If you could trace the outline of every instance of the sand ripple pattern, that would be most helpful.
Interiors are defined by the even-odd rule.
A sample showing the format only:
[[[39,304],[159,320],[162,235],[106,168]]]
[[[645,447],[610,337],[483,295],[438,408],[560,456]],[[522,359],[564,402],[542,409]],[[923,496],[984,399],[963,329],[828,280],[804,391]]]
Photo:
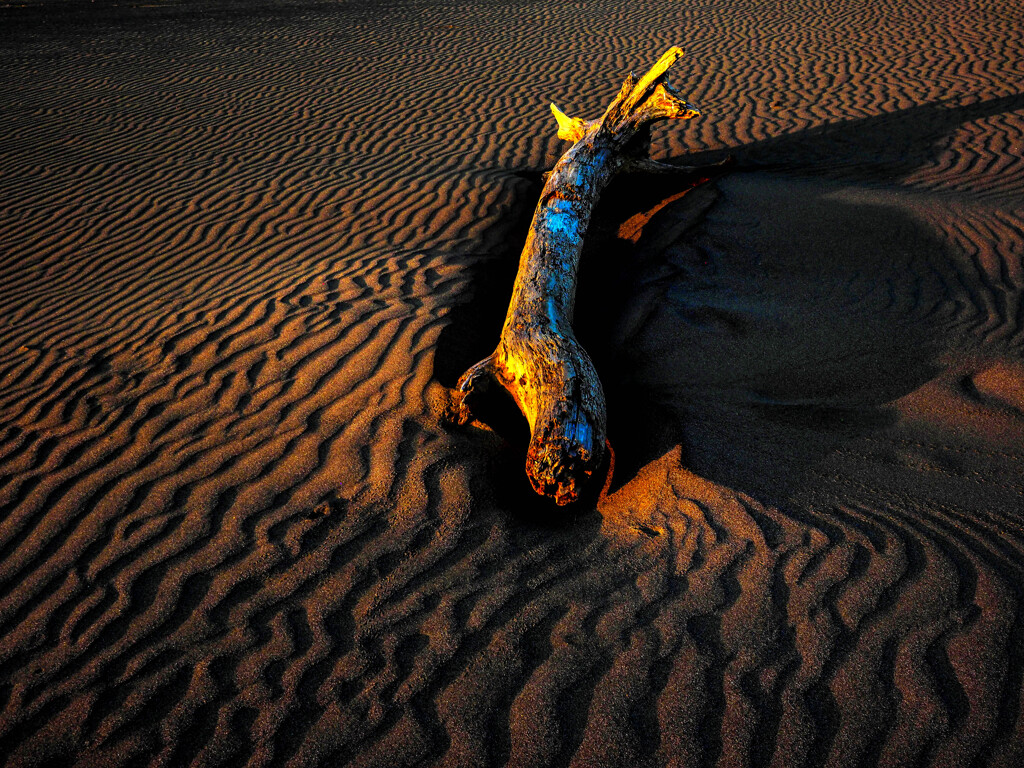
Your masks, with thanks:
[[[1024,10],[1011,1],[604,2],[160,2],[137,6],[66,1],[0,7],[0,89],[5,125],[0,164],[0,764],[14,766],[293,766],[1019,765],[1024,753],[1024,164]],[[650,420],[620,399],[621,476],[597,508],[560,527],[538,523],[534,500],[517,485],[521,455],[489,430],[449,433],[440,427],[439,340],[493,272],[508,273],[538,176],[559,153],[546,102],[591,117],[606,103],[623,75],[678,42],[688,50],[675,79],[709,114],[664,138],[665,155],[735,153],[750,182],[724,180],[687,245],[640,263],[631,301],[604,360],[655,350],[660,364],[607,375],[612,394],[639,386],[668,412]],[[767,188],[836,216],[871,206],[905,249],[877,250],[867,263],[771,247],[735,202]],[[853,352],[836,352],[813,322],[786,326],[792,307],[846,312]],[[774,328],[797,338],[785,376],[761,351]],[[674,376],[685,351],[704,356],[704,372]]]

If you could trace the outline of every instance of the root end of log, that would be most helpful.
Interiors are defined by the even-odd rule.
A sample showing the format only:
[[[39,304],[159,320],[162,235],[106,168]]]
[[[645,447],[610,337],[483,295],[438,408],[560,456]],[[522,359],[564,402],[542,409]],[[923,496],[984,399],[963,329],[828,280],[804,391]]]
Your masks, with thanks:
[[[602,430],[601,442],[597,442],[597,432],[586,420],[573,423],[557,424],[557,434],[542,434],[540,439],[533,439],[527,452],[526,471],[534,490],[539,494],[551,498],[561,506],[577,501],[581,491],[588,483],[601,464],[605,447]]]

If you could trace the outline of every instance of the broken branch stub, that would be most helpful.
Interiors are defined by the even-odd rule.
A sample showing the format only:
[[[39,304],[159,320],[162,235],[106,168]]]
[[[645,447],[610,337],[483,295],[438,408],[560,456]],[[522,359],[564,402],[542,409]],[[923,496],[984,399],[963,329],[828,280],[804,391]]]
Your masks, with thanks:
[[[509,392],[530,425],[531,436],[525,465],[533,489],[563,505],[576,500],[582,487],[602,462],[606,441],[606,405],[601,383],[590,357],[576,339],[571,326],[583,240],[594,205],[616,171],[692,171],[696,169],[659,164],[647,157],[650,124],[664,119],[688,119],[701,114],[664,80],[667,70],[683,53],[674,46],[638,81],[631,73],[601,118],[591,121],[568,117],[552,104],[560,138],[573,142],[547,177],[523,248],[511,300],[496,350],[461,376],[447,418],[459,425],[472,420],[473,400],[495,382]]]

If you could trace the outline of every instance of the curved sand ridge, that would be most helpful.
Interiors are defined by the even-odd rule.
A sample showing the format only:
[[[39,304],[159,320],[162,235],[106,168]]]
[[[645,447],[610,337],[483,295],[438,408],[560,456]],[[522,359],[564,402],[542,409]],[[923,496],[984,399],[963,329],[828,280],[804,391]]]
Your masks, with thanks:
[[[127,7],[48,3],[0,10],[5,137],[0,144],[0,752],[7,765],[872,765],[1018,765],[1022,749],[1024,365],[1021,356],[1024,215],[1022,13],[1012,2],[584,3],[243,4],[224,2]],[[674,79],[708,115],[656,137],[664,156],[737,154],[740,169],[663,206],[681,188],[657,179],[628,183],[605,204],[582,283],[578,327],[606,382],[617,471],[608,494],[561,526],[522,485],[522,450],[486,429],[448,434],[437,422],[449,373],[487,353],[497,334],[539,175],[560,151],[545,103],[588,117],[602,110],[628,67],[640,68],[676,42],[688,50]],[[626,244],[614,232],[635,212],[645,223]]]

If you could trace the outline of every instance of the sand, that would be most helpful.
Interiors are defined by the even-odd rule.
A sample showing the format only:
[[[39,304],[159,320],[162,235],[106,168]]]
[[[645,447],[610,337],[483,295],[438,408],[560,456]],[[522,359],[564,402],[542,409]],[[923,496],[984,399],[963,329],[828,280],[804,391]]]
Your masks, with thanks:
[[[529,2],[113,2],[39,1],[0,6],[0,765],[19,766],[1020,766],[1024,751],[1024,7],[1012,0]],[[496,412],[491,424],[448,431],[438,418],[459,372],[494,347],[540,178],[562,150],[546,103],[588,118],[600,113],[630,68],[644,69],[672,43],[687,49],[672,78],[706,116],[655,133],[656,157],[675,162],[737,156],[733,169],[692,189],[686,179],[621,179],[599,207],[584,259],[576,326],[607,387],[614,470],[606,492],[566,511],[545,504],[525,486],[523,425]]]

